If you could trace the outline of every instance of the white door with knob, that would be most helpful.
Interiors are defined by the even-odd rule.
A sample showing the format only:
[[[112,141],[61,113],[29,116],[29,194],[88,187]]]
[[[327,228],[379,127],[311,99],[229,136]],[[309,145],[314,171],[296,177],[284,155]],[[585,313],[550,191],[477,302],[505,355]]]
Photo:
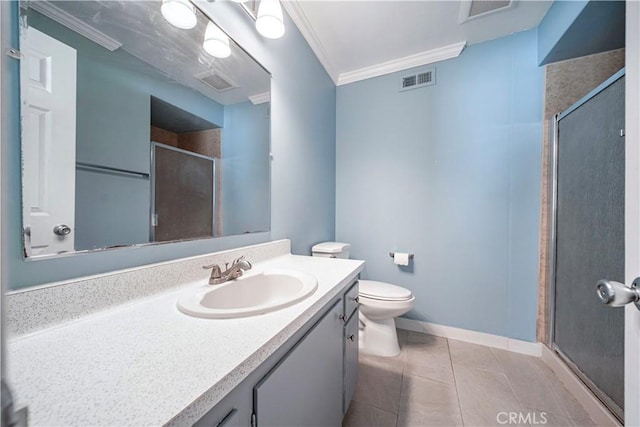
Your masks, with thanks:
[[[23,213],[25,246],[28,256],[52,254],[74,250],[75,193],[76,91],[76,50],[29,26],[21,36],[21,111],[23,147]]]

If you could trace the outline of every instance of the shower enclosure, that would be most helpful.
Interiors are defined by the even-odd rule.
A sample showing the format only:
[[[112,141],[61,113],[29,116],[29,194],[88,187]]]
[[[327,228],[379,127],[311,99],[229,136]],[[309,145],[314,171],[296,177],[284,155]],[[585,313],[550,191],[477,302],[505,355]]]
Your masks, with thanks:
[[[624,71],[623,69],[573,106],[556,117],[552,150],[552,193],[551,255],[550,345],[575,373],[611,411],[622,422],[624,411],[624,310],[613,310],[601,304],[596,295],[596,284],[601,278],[624,282],[624,239],[625,151],[624,124],[625,118]]]
[[[216,159],[192,152],[152,141],[151,206],[152,219],[150,229],[151,241],[162,242],[186,239],[206,238],[215,236],[216,206]]]

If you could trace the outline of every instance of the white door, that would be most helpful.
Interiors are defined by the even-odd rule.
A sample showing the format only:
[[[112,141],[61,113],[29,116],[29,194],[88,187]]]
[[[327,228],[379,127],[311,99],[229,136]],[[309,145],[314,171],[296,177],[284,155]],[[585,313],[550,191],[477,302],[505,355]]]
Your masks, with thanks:
[[[23,147],[23,219],[25,230],[25,245],[28,255],[34,256],[74,250],[75,192],[76,90],[76,50],[29,26],[21,35],[21,92],[22,100],[21,111]]]
[[[626,77],[626,116],[625,121],[626,135],[625,222],[625,281],[630,285],[636,277],[640,276],[640,2],[634,1],[626,1]],[[625,424],[631,426],[640,426],[640,311],[632,304],[628,304],[625,309]]]

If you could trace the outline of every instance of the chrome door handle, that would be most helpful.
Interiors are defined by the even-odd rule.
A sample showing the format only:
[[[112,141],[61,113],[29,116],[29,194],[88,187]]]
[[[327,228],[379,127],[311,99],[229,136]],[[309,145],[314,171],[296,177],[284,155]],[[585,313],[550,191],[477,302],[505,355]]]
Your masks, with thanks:
[[[597,282],[597,295],[601,302],[606,305],[612,307],[620,307],[633,302],[640,311],[640,277],[637,277],[629,288],[625,284],[613,281],[601,280]]]
[[[64,224],[60,224],[55,226],[53,230],[54,234],[58,235],[59,236],[65,236],[70,234],[72,229],[68,226]]]

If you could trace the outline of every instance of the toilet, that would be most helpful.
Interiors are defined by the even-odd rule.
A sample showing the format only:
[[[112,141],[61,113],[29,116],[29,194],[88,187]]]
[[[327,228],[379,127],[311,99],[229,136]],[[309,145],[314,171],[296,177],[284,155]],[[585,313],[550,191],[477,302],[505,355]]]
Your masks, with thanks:
[[[398,355],[400,351],[394,319],[410,311],[414,306],[415,298],[409,290],[399,286],[383,282],[367,280],[359,280],[359,306],[360,310],[359,317],[360,322],[359,341],[359,347],[361,352],[372,355],[390,357]],[[337,242],[324,242],[313,246],[312,251],[313,256],[348,259],[350,246],[349,244]]]

